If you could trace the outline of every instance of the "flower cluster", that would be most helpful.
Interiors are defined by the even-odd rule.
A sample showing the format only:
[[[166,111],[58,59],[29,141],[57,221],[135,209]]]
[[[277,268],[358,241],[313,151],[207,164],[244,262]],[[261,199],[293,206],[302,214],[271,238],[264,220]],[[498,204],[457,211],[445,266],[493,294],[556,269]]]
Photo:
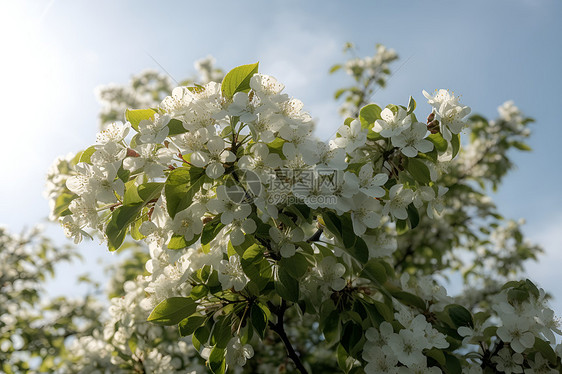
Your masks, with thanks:
[[[172,329],[163,326],[159,326],[146,322],[147,311],[143,309],[140,303],[144,298],[146,282],[141,275],[133,281],[127,281],[124,285],[125,296],[112,298],[109,310],[109,319],[105,320],[103,332],[79,338],[72,343],[69,348],[70,360],[63,366],[62,371],[66,373],[101,373],[125,370],[155,373],[198,373],[204,370],[198,361],[193,347],[184,340],[178,340],[177,332]]]
[[[518,282],[510,282],[505,285],[502,291],[493,297],[493,314],[480,313],[473,326],[462,326],[458,328],[458,332],[464,339],[465,344],[472,345],[478,345],[477,352],[473,357],[487,357],[498,372],[511,373],[554,373],[558,371],[558,363],[562,345],[557,343],[555,334],[561,335],[559,323],[552,310],[547,305],[545,291],[537,288],[529,280]],[[483,373],[478,361],[470,368],[470,373]],[[557,345],[554,349],[550,345]]]
[[[444,160],[454,159],[460,148],[459,134],[470,110],[445,89],[428,98],[433,109],[426,124],[418,121],[414,111],[417,103],[411,97],[407,106],[389,105],[382,109],[373,103],[362,107],[357,118],[348,118],[331,141],[323,142],[312,137],[313,122],[300,101],[285,94],[283,85],[271,76],[258,73],[257,64],[241,66],[229,72],[221,83],[177,87],[154,109],[126,110],[126,123],[112,123],[97,135],[97,143],[66,163],[72,167],[52,187],[53,215],[58,216],[68,235],[79,242],[87,231],[101,232],[111,250],[119,249],[127,236],[147,242],[151,255],[146,264],[147,276],[127,285],[126,298],[114,300],[110,311],[115,321],[105,329],[105,341],[144,361],[151,357],[138,342],[155,338],[155,329],[138,320],[152,310],[147,320],[162,325],[178,325],[181,336],[192,336],[193,345],[214,373],[242,367],[254,354],[253,346],[264,340],[268,329],[275,331],[287,345],[283,322],[286,310],[316,316],[326,341],[340,341],[345,361],[364,366],[367,372],[453,372],[462,365],[457,350],[464,327],[475,326],[471,312],[455,303],[431,277],[419,277],[415,283],[405,272],[401,277],[394,276],[394,253],[398,247],[396,238],[421,223],[439,216],[449,187],[441,183]],[[527,348],[531,338],[513,338],[507,326],[496,333],[502,341]],[[173,361],[160,353],[155,362],[162,367],[174,366]],[[130,346],[134,335],[137,341],[139,353]],[[137,304],[133,301],[146,292],[147,297]],[[59,199],[56,192],[64,191],[65,199]],[[301,372],[298,357],[291,357]],[[64,179],[66,191],[59,184]]]
[[[376,44],[375,55],[362,58],[356,57],[351,58],[343,64],[335,64],[330,70],[331,74],[343,68],[346,73],[353,78],[356,84],[355,86],[338,90],[335,95],[336,100],[343,97],[344,101],[340,109],[340,113],[344,116],[357,116],[357,110],[370,101],[372,96],[375,92],[377,86],[384,87],[391,73],[389,66],[394,61],[398,59],[397,53],[393,50],[381,44]],[[345,52],[353,52],[354,48],[353,44],[346,44]]]
[[[71,248],[65,247],[57,248],[44,235],[41,229],[36,228],[18,235],[10,233],[6,228],[0,226],[0,370],[4,373],[43,372],[53,372],[60,364],[66,350],[65,339],[77,338],[90,334],[96,326],[99,315],[103,312],[104,306],[89,297],[78,300],[73,300],[62,297],[48,299],[43,287],[45,282],[54,274],[55,266],[73,259],[77,255]]]
[[[132,76],[129,83],[125,85],[111,84],[102,86],[97,88],[96,92],[98,99],[102,106],[99,116],[101,127],[106,126],[121,119],[124,112],[129,108],[145,108],[152,107],[154,102],[158,102],[164,97],[168,95],[175,86],[170,77],[156,70],[148,69],[136,75]],[[194,64],[197,74],[197,79],[189,79],[182,82],[184,84],[188,84],[196,81],[200,83],[207,83],[213,81],[220,82],[224,76],[223,71],[215,66],[215,60],[213,56],[208,56],[198,60]]]

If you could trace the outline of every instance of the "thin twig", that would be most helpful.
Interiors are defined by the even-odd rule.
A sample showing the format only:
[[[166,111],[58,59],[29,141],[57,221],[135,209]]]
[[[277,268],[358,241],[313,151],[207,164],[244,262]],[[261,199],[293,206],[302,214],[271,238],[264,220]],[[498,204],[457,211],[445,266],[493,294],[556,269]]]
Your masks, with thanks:
[[[287,351],[288,356],[294,363],[297,368],[301,374],[308,374],[308,372],[301,361],[299,356],[293,347],[285,331],[284,326],[284,314],[287,308],[286,301],[285,303],[284,299],[280,307],[276,309],[275,313],[277,316],[277,323],[269,322],[269,326],[272,330],[278,334],[285,346]]]

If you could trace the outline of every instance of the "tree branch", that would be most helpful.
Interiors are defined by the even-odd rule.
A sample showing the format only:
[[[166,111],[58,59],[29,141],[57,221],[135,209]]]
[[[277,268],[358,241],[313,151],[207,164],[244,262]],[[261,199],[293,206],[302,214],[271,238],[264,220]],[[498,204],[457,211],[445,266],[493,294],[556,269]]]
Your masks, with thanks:
[[[295,350],[292,345],[285,331],[284,326],[284,314],[287,308],[285,301],[283,299],[281,306],[278,308],[274,308],[276,309],[274,313],[277,315],[278,319],[277,323],[273,324],[270,320],[269,326],[272,330],[278,334],[285,346],[287,351],[288,356],[294,363],[297,368],[301,374],[308,374],[308,372],[301,361],[299,355]]]

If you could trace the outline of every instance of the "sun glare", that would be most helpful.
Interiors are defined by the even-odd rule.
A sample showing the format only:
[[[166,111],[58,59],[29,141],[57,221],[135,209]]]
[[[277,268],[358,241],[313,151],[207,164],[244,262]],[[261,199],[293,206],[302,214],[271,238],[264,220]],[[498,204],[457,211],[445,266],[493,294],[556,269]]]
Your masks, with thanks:
[[[4,53],[0,62],[0,69],[3,73],[0,100],[3,106],[1,127],[2,131],[0,154],[2,160],[18,159],[27,164],[33,156],[29,149],[45,140],[45,123],[54,111],[54,104],[59,96],[60,84],[55,50],[46,40],[42,22],[51,3],[32,9],[30,5],[20,2],[0,2],[0,32],[3,50],[10,53]],[[19,166],[12,162],[3,161],[0,165],[0,175],[16,175]],[[25,145],[16,139],[22,139],[22,130],[25,134]]]

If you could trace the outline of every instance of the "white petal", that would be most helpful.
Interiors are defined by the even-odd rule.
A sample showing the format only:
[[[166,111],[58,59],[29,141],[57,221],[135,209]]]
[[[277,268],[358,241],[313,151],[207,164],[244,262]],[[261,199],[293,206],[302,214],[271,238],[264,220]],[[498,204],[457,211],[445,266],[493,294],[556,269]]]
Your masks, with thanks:
[[[199,151],[195,151],[191,156],[190,158],[190,162],[197,167],[204,167],[208,164],[209,160],[208,154],[204,152]]]
[[[206,171],[207,176],[213,179],[217,179],[218,178],[224,174],[225,170],[222,164],[217,162],[214,162],[207,166]]]
[[[230,240],[233,246],[237,246],[242,244],[245,240],[245,238],[244,234],[240,228],[235,228],[230,234]]]

